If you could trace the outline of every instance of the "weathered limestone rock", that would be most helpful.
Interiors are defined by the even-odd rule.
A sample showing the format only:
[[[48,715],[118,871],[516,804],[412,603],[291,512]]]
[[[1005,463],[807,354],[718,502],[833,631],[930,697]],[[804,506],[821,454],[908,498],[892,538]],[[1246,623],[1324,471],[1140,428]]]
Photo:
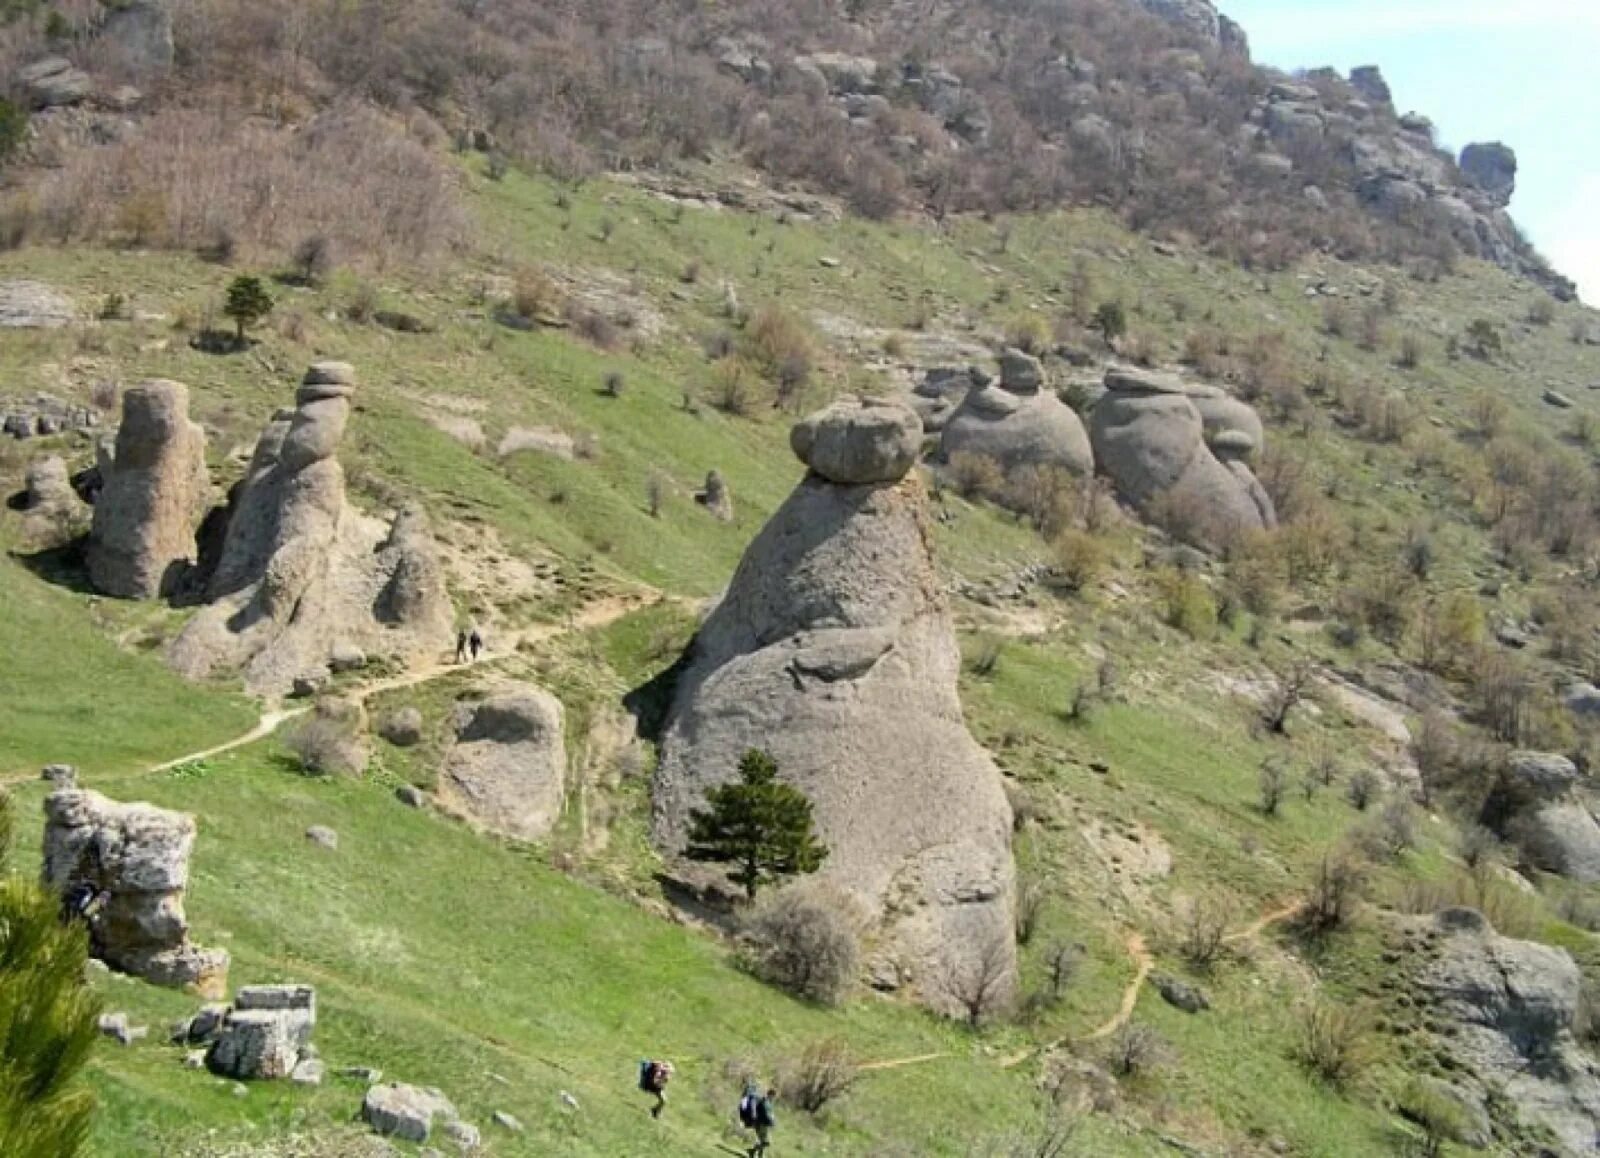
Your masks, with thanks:
[[[719,471],[712,469],[707,475],[703,489],[695,494],[695,501],[702,506],[714,517],[722,522],[732,522],[734,515],[734,511],[731,493]]]
[[[123,419],[94,514],[88,549],[91,582],[102,592],[123,598],[146,599],[169,595],[180,585],[196,555],[195,531],[209,503],[211,488],[205,460],[205,438],[202,428],[188,418],[188,390],[182,383],[153,380],[127,390],[123,397]]]
[[[873,974],[914,988],[935,1007],[950,1009],[949,980],[991,963],[1005,988],[1014,966],[1010,809],[995,765],[966,731],[957,690],[959,652],[930,547],[926,497],[918,480],[905,478],[918,439],[914,414],[875,405],[831,409],[803,423],[793,443],[811,471],[748,548],[723,599],[697,634],[676,684],[654,788],[654,834],[659,845],[672,853],[683,848],[691,810],[702,806],[706,789],[734,778],[739,757],[751,747],[770,750],[783,776],[812,800],[821,837],[830,850],[821,878],[856,897],[875,924]],[[890,447],[874,455],[840,454],[840,447]],[[837,469],[870,457],[875,469]],[[834,475],[877,480],[862,484],[836,482]]]
[[[1016,362],[1004,362],[1000,384],[972,388],[944,425],[939,450],[940,461],[947,464],[958,454],[978,455],[993,460],[1006,475],[1029,466],[1053,467],[1077,476],[1087,476],[1094,471],[1094,454],[1080,417],[1052,392],[1040,389],[1042,379],[1033,372],[1038,361],[1028,358],[1031,367],[1021,363],[1019,354]]]
[[[112,48],[120,69],[141,79],[163,76],[171,70],[175,55],[172,19],[168,0],[120,0],[108,12],[99,30],[99,40]]]
[[[1485,803],[1482,820],[1519,848],[1528,861],[1540,869],[1588,884],[1600,882],[1600,823],[1596,817],[1596,800],[1573,763],[1567,757],[1553,753],[1521,751],[1510,754],[1498,784]]]
[[[845,399],[804,419],[791,430],[792,451],[824,479],[846,485],[861,485],[895,481],[903,477],[915,461],[921,445],[921,430],[915,414],[900,405],[861,399]]]
[[[455,1106],[437,1089],[416,1087],[401,1083],[389,1083],[371,1086],[366,1093],[362,1108],[362,1117],[378,1134],[418,1143],[428,1142],[436,1118],[446,1121],[459,1120]]]
[[[1121,497],[1147,517],[1162,516],[1169,524],[1168,529],[1200,546],[1215,547],[1242,532],[1276,526],[1274,505],[1244,460],[1247,446],[1261,438],[1259,419],[1244,416],[1240,404],[1207,387],[1193,387],[1165,374],[1113,369],[1106,374],[1107,393],[1092,410],[1090,428],[1097,467],[1113,481]],[[1208,414],[1210,437],[1221,453],[1208,444]]]
[[[53,455],[30,463],[26,471],[24,487],[18,506],[22,514],[27,535],[35,542],[56,546],[69,539],[80,529],[91,511],[73,488],[68,467],[62,458]]]
[[[461,815],[498,834],[528,841],[544,837],[559,817],[565,793],[566,756],[563,741],[563,711],[558,699],[533,685],[505,685],[491,691],[486,698],[458,703],[455,715],[455,739],[439,775],[437,794],[441,807]]]
[[[314,1056],[309,1043],[316,1019],[314,990],[311,986],[284,984],[240,988],[231,1007],[224,1015],[206,1057],[207,1068],[218,1075],[236,1079],[280,1079],[290,1077],[302,1061]]]
[[[401,748],[414,746],[422,740],[423,718],[420,710],[409,705],[390,714],[379,724],[379,734],[390,743]]]
[[[1459,164],[1464,176],[1498,208],[1504,208],[1509,204],[1515,191],[1518,163],[1515,151],[1500,142],[1476,142],[1465,146],[1460,155]]]
[[[194,818],[146,804],[121,804],[88,790],[62,789],[45,798],[44,883],[59,894],[84,881],[109,896],[91,930],[91,953],[115,968],[163,986],[188,988],[205,996],[220,996],[225,986],[229,956],[224,950],[206,950],[190,944],[183,900],[195,835]]]
[[[452,636],[452,611],[439,561],[421,509],[404,508],[389,527],[354,510],[346,501],[343,472],[335,454],[348,420],[355,378],[348,364],[330,362],[313,365],[298,393],[296,410],[278,415],[261,436],[245,478],[232,500],[223,545],[207,586],[211,605],[196,615],[168,653],[174,668],[196,679],[219,671],[242,670],[247,686],[260,693],[284,693],[298,680],[315,681],[325,674],[335,647],[358,649],[367,655],[415,655],[438,651]]]
[[[22,68],[16,74],[16,82],[26,95],[32,108],[39,110],[79,104],[94,92],[94,84],[89,75],[76,67],[64,57],[47,57]]]
[[[1527,1124],[1551,1130],[1566,1154],[1591,1154],[1600,1131],[1600,1067],[1576,1043],[1572,1031],[1580,1003],[1581,973],[1567,952],[1545,945],[1508,939],[1495,934],[1481,915],[1471,910],[1451,909],[1438,914],[1435,925],[1445,935],[1440,951],[1419,977],[1420,991],[1432,1006],[1432,1012],[1450,1023],[1449,1052],[1483,1089],[1498,1092],[1497,1104],[1513,1108]]]

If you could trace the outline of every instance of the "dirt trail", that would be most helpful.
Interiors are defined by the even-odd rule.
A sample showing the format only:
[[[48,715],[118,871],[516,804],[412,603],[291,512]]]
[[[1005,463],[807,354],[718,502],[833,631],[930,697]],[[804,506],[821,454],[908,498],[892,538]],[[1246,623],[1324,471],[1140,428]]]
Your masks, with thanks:
[[[347,696],[361,702],[390,691],[417,686],[465,669],[497,663],[518,655],[523,646],[544,643],[575,633],[602,628],[655,599],[672,597],[652,590],[626,595],[606,597],[582,606],[562,623],[540,624],[501,636],[497,651],[461,665],[445,658],[424,659],[403,673],[349,689]],[[241,748],[274,734],[283,725],[311,711],[310,704],[288,708],[272,703],[264,704],[257,722],[247,731],[218,745],[184,754],[142,769],[138,774],[157,774]],[[31,779],[26,773],[0,779],[0,785],[10,785]]]
[[[1223,944],[1235,944],[1258,936],[1271,926],[1299,915],[1303,909],[1305,902],[1301,899],[1296,899],[1281,907],[1266,913],[1244,928],[1226,935],[1223,939]]]

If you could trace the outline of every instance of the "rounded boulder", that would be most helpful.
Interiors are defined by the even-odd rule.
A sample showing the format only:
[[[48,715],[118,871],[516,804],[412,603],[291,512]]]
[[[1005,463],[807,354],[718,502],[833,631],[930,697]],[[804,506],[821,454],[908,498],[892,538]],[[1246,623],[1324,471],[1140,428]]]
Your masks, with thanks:
[[[791,446],[795,454],[818,476],[840,485],[865,485],[897,482],[907,474],[918,457],[923,437],[922,423],[915,412],[902,404],[859,399],[840,401],[798,423],[791,432]]]

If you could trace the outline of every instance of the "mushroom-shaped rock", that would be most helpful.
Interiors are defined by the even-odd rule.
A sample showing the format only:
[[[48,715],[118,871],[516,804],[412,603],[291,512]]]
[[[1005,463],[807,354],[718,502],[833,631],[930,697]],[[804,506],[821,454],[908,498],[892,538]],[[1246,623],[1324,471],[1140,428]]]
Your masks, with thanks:
[[[703,807],[706,790],[733,778],[743,752],[764,747],[777,761],[780,776],[812,800],[820,837],[830,851],[821,876],[854,896],[875,922],[873,974],[911,986],[935,1007],[950,1008],[949,979],[991,966],[1000,990],[1012,983],[1014,871],[1010,853],[1010,812],[997,768],[965,728],[957,688],[959,652],[931,549],[926,495],[914,478],[897,486],[837,484],[815,470],[805,477],[748,548],[722,600],[700,630],[676,682],[653,791],[655,840],[670,854],[683,850],[693,809]]]
[[[123,598],[146,599],[171,594],[196,556],[195,530],[209,502],[210,486],[205,459],[205,438],[202,429],[188,418],[188,390],[182,383],[154,379],[124,392],[123,419],[95,509],[88,548],[89,577],[99,591]]]
[[[1222,458],[1207,445],[1205,421],[1192,388],[1173,375],[1116,369],[1106,374],[1107,393],[1093,408],[1090,428],[1097,467],[1113,481],[1120,496],[1147,517],[1163,516],[1172,532],[1203,546],[1219,546],[1238,533],[1272,527],[1277,521],[1271,500],[1234,448],[1243,446],[1242,439],[1225,439]],[[1204,394],[1199,400],[1217,415],[1216,425],[1245,434],[1243,416],[1222,405],[1226,400]]]
[[[1000,385],[1006,390],[1016,394],[1032,394],[1038,392],[1044,384],[1044,373],[1042,364],[1038,358],[1014,348],[1008,348],[1000,354]]]
[[[816,474],[831,482],[848,486],[899,482],[907,474],[915,462],[921,446],[922,430],[918,416],[910,409],[898,403],[847,398],[799,422],[791,432],[791,446],[795,454]]]
[[[1082,477],[1093,472],[1094,458],[1090,440],[1078,415],[1050,391],[1019,392],[1003,384],[972,389],[944,426],[938,455],[946,465],[958,455],[977,455],[993,460],[1006,475],[1028,466],[1054,467]]]
[[[229,956],[225,951],[200,949],[189,942],[183,899],[196,832],[193,817],[146,804],[121,804],[92,791],[69,788],[53,792],[45,801],[46,823],[43,846],[43,879],[48,888],[63,894],[80,885],[88,885],[107,896],[100,917],[90,928],[92,954],[110,965],[159,985],[189,989],[209,997],[219,996],[225,987]]]
[[[563,711],[559,700],[533,685],[510,685],[497,689],[485,698],[458,704],[455,715],[455,738],[439,775],[437,793],[440,805],[496,833],[517,839],[531,840],[546,836],[558,818],[564,798],[566,761],[563,739]]]

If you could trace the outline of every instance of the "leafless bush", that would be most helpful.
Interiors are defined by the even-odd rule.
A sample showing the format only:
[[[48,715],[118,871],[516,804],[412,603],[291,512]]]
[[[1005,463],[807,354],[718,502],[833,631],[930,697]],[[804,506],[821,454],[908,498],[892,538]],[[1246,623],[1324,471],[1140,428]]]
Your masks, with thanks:
[[[652,471],[646,481],[646,507],[649,514],[652,518],[659,518],[665,503],[670,487],[670,481],[658,471]]]
[[[44,174],[30,193],[43,229],[57,241],[130,239],[142,244],[199,249],[227,237],[229,254],[270,260],[287,257],[307,236],[324,238],[329,248],[375,265],[430,263],[462,241],[467,226],[452,183],[439,159],[408,137],[402,125],[370,109],[353,105],[331,108],[292,133],[218,109],[165,108],[155,113],[123,143],[69,153],[61,167]]]
[[[1220,956],[1226,944],[1226,933],[1233,916],[1231,906],[1213,898],[1188,899],[1177,907],[1177,951],[1194,968],[1202,970],[1211,968]]]
[[[625,376],[619,371],[613,370],[608,372],[603,376],[602,391],[608,398],[619,398],[623,395],[626,384]]]
[[[1355,810],[1364,812],[1379,792],[1381,785],[1376,775],[1369,767],[1362,765],[1352,772],[1346,783],[1346,798]]]
[[[1285,733],[1288,719],[1292,711],[1305,698],[1315,674],[1315,666],[1307,661],[1294,664],[1275,674],[1272,685],[1268,690],[1261,711],[1262,721],[1269,732],[1280,735]]]
[[[840,1038],[831,1038],[808,1044],[797,1057],[779,1066],[777,1087],[781,1100],[810,1114],[816,1114],[848,1092],[859,1081],[860,1071],[850,1054],[847,1044]]]
[[[1132,1078],[1147,1074],[1171,1063],[1172,1048],[1155,1029],[1142,1023],[1130,1022],[1122,1027],[1112,1038],[1106,1053],[1106,1064],[1113,1074],[1122,1078]]]
[[[285,739],[285,744],[303,771],[316,775],[358,775],[365,767],[366,753],[351,725],[345,720],[325,716],[319,713],[292,730]]]
[[[1274,817],[1278,814],[1281,803],[1289,787],[1289,772],[1287,762],[1279,757],[1269,757],[1261,764],[1258,774],[1258,788],[1260,808],[1263,814],[1268,817]]]
[[[519,271],[514,282],[510,303],[510,307],[515,316],[525,321],[547,320],[560,317],[565,305],[565,295],[551,276],[538,267],[526,267]]]
[[[717,409],[727,414],[739,417],[749,417],[755,410],[757,392],[747,364],[740,358],[730,358],[718,362],[712,369],[709,401]]]
[[[1081,967],[1084,955],[1083,946],[1058,940],[1047,946],[1043,954],[1047,991],[1053,1001],[1059,1001],[1075,979]]]
[[[941,995],[961,1012],[969,1027],[977,1029],[1002,1012],[1012,999],[1014,979],[1013,955],[1009,934],[992,933],[974,944],[968,943],[951,947],[952,952],[937,983]]]
[[[314,233],[302,239],[295,247],[292,259],[296,276],[304,285],[319,285],[332,273],[335,266],[333,242],[324,234]]]
[[[1301,911],[1301,923],[1308,932],[1319,935],[1335,931],[1347,925],[1353,913],[1365,876],[1365,869],[1349,851],[1337,850],[1324,854],[1314,870],[1309,891]]]
[[[859,946],[849,898],[818,887],[791,888],[773,896],[751,920],[749,927],[762,977],[798,996],[827,1005],[838,1004],[853,983],[859,959]]]
[[[1017,888],[1015,907],[1015,920],[1016,939],[1019,945],[1027,945],[1032,939],[1044,910],[1047,894],[1041,883],[1035,880],[1025,880]]]
[[[962,497],[969,499],[998,494],[1003,484],[1003,475],[996,461],[988,456],[970,452],[960,452],[951,456],[947,468],[951,484]]]
[[[597,348],[604,350],[615,350],[621,343],[622,338],[620,325],[604,312],[588,307],[569,299],[565,308],[566,319],[574,333]]]
[[[1361,1005],[1315,1001],[1305,1007],[1300,1016],[1299,1032],[1295,1055],[1313,1074],[1333,1086],[1343,1087],[1359,1076],[1372,1061],[1372,1017]]]

